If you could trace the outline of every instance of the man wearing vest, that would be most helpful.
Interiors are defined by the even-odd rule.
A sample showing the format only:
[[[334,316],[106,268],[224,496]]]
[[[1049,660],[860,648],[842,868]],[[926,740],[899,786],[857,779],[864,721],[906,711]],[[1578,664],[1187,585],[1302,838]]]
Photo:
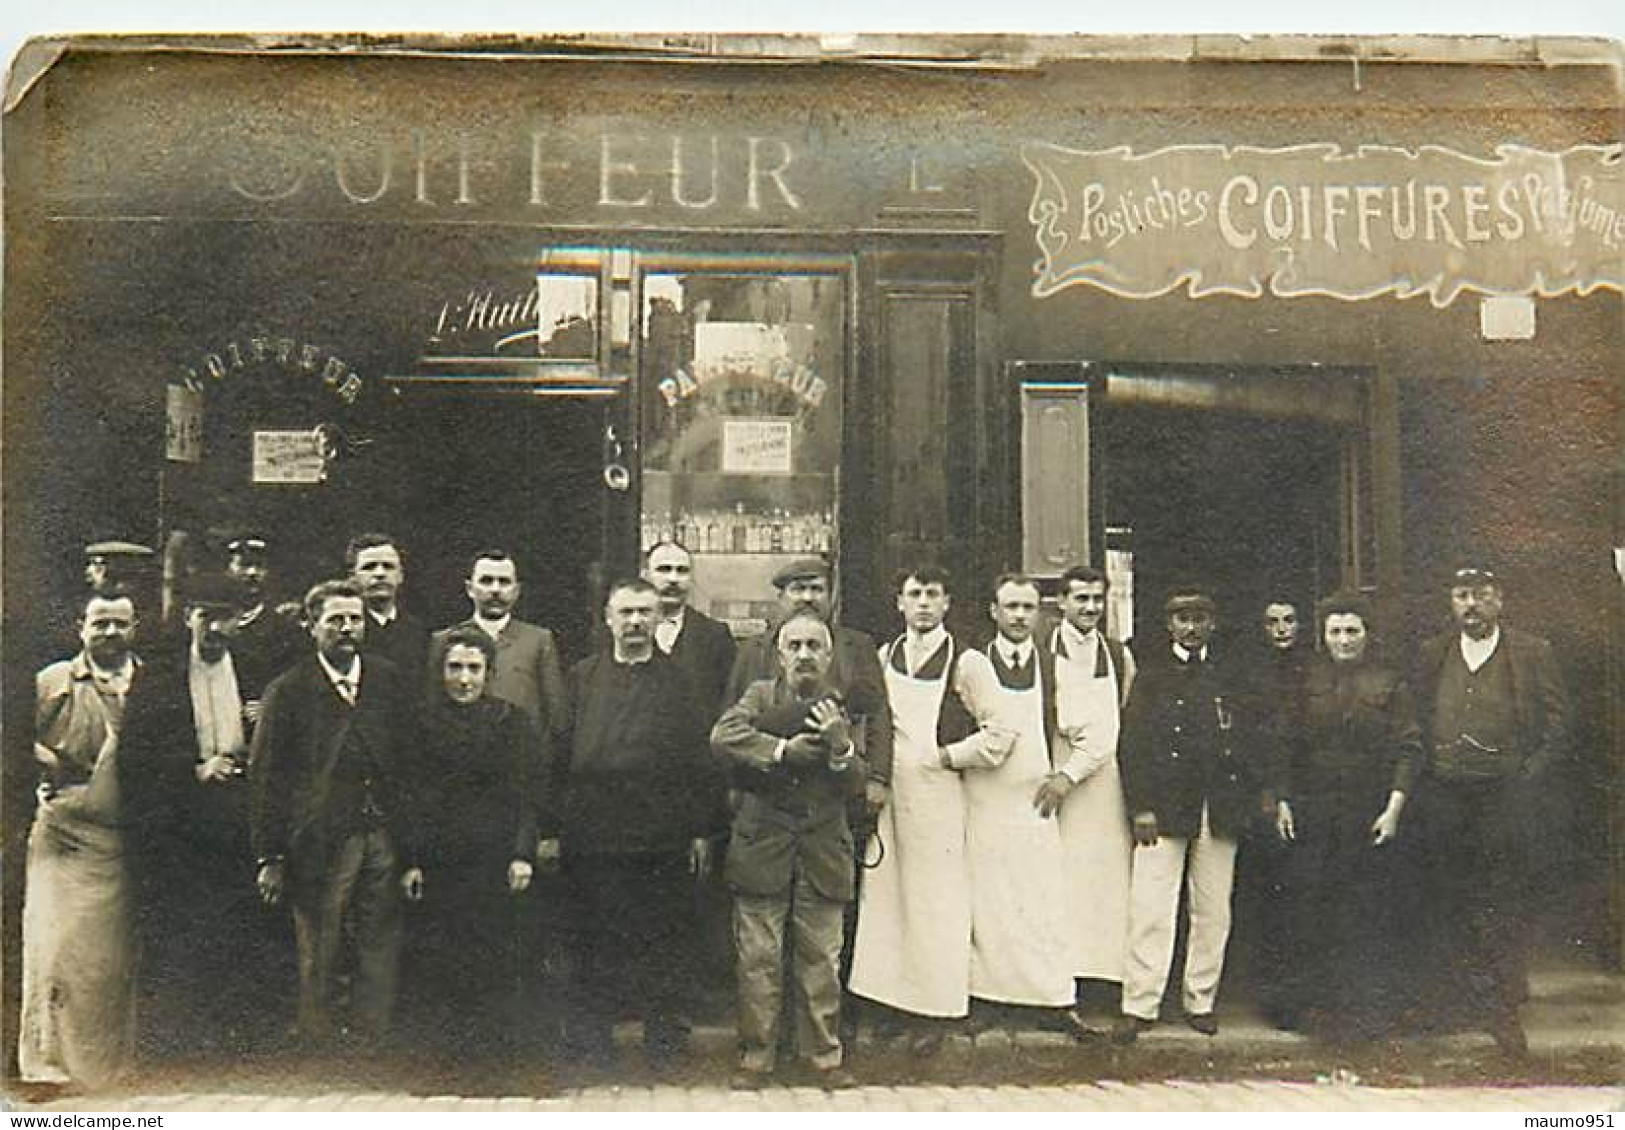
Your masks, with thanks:
[[[1492,570],[1474,563],[1454,572],[1449,596],[1458,630],[1427,641],[1419,652],[1416,682],[1430,763],[1419,794],[1418,825],[1426,839],[1424,895],[1435,918],[1444,961],[1441,1000],[1455,1004],[1466,1002],[1503,1052],[1516,1057],[1527,1053],[1527,1042],[1516,1010],[1527,997],[1527,940],[1525,936],[1528,808],[1564,750],[1568,727],[1568,702],[1549,642],[1500,624],[1503,589]]]
[[[1070,937],[1076,947],[1073,972],[1078,981],[1113,982],[1113,999],[1123,975],[1133,845],[1117,759],[1122,706],[1127,699],[1135,672],[1133,653],[1102,630],[1109,582],[1102,571],[1082,565],[1070,568],[1061,576],[1059,600],[1063,618],[1047,642],[1055,661],[1058,737],[1054,767],[1041,786],[1036,801],[1042,815],[1058,809],[1069,891]]]
[[[1128,1045],[1155,1022],[1171,968],[1179,895],[1186,886],[1190,925],[1183,981],[1183,1002],[1189,1026],[1209,1036],[1219,1029],[1214,1010],[1231,922],[1231,896],[1237,840],[1260,807],[1262,772],[1259,726],[1247,711],[1248,696],[1239,671],[1209,643],[1217,624],[1214,600],[1204,588],[1188,586],[1173,589],[1164,604],[1170,644],[1142,667],[1124,716],[1119,758],[1136,847],[1131,879],[1128,947],[1116,1041]]]
[[[968,1014],[971,931],[971,899],[965,841],[965,798],[957,764],[969,760],[992,736],[978,729],[960,695],[965,673],[976,664],[960,662],[970,656],[943,625],[952,600],[948,570],[930,564],[916,567],[899,578],[897,606],[905,621],[905,632],[878,650],[893,719],[893,785],[890,799],[880,813],[868,856],[874,861],[861,886],[850,985],[852,993],[917,1017],[911,1049],[927,1055],[942,1045],[943,1020]]]

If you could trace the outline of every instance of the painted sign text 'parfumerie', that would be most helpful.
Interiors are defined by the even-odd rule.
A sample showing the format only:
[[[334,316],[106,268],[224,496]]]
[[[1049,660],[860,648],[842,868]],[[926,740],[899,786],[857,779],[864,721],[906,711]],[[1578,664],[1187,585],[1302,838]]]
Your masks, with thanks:
[[[1273,149],[1184,144],[1137,156],[1125,146],[1091,152],[1032,142],[1022,148],[1022,159],[1037,180],[1028,214],[1040,252],[1032,294],[1041,298],[1086,283],[1125,297],[1151,298],[1187,284],[1192,297],[1214,294],[1336,297],[1346,299],[1427,294],[1441,308],[1461,293],[1559,295],[1625,287],[1625,176],[1620,146],[1578,146],[1556,153],[1502,144],[1486,159],[1431,145],[1415,150],[1368,145],[1349,152],[1328,143]]]

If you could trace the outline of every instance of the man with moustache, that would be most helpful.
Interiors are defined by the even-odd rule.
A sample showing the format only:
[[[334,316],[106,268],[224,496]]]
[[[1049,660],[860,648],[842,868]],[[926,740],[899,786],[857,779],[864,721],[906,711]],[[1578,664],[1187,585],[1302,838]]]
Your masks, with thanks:
[[[725,711],[711,731],[712,750],[732,767],[743,794],[733,822],[725,875],[734,894],[740,1060],[732,1083],[737,1089],[761,1086],[775,1070],[787,963],[793,987],[795,1053],[821,1087],[841,1087],[853,1083],[842,1062],[840,967],[844,912],[855,891],[852,832],[847,819],[848,802],[863,793],[866,770],[840,686],[830,679],[834,650],[830,628],[815,609],[792,611],[772,636],[779,654],[779,675],[751,683],[739,701]]]
[[[385,533],[369,532],[351,539],[345,550],[345,568],[360,587],[366,606],[367,619],[363,647],[365,653],[383,656],[402,671],[415,675],[427,666],[430,641],[428,630],[420,620],[400,607],[398,598],[405,581],[405,556],[395,539]]]
[[[489,674],[489,693],[521,708],[545,751],[569,728],[569,706],[554,636],[551,630],[519,619],[512,614],[524,591],[515,560],[504,550],[493,548],[476,553],[464,585],[474,615],[454,627],[473,626],[485,632],[496,644],[496,657]],[[432,638],[438,646],[452,629],[439,630]]]
[[[302,654],[307,638],[297,621],[297,604],[277,605],[271,602],[268,591],[270,581],[269,546],[265,536],[255,531],[229,533],[225,541],[225,576],[237,589],[236,598],[240,611],[230,647],[234,669],[250,727],[257,722],[265,690],[271,681]]]
[[[278,1007],[267,992],[281,956],[254,895],[246,771],[251,727],[234,653],[241,611],[239,586],[225,576],[202,574],[189,579],[182,595],[186,635],[150,656],[144,688],[128,708],[122,741],[128,803],[132,816],[129,859],[136,886],[136,925],[142,941],[142,1045],[146,1053],[244,1053],[264,1046]],[[245,965],[262,971],[255,979],[240,976]]]
[[[272,682],[251,747],[252,832],[260,897],[274,906],[286,895],[293,913],[299,965],[299,1029],[304,1038],[319,1046],[333,1035],[340,956],[349,942],[356,963],[350,983],[350,1032],[368,1045],[388,1034],[396,997],[402,929],[401,898],[421,898],[424,877],[416,865],[418,814],[412,807],[418,791],[410,760],[417,728],[412,706],[423,665],[404,672],[381,655],[361,653],[369,615],[360,587],[348,579],[313,585],[303,602],[314,651]]]
[[[982,726],[1009,739],[943,751],[943,764],[962,771],[966,804],[966,852],[969,862],[972,931],[969,995],[989,1004],[1061,1011],[1061,1024],[1074,1001],[1074,944],[1070,937],[1065,849],[1047,788],[1055,771],[1052,751],[1058,739],[1054,656],[1034,639],[1041,601],[1037,582],[1023,575],[1009,572],[997,578],[988,610],[997,632],[982,652],[966,656],[966,700],[971,712]]]
[[[1443,967],[1435,971],[1447,1010],[1466,1009],[1506,1055],[1527,1055],[1527,1041],[1517,1009],[1527,998],[1528,841],[1534,803],[1566,750],[1570,722],[1568,701],[1551,645],[1542,638],[1501,624],[1503,585],[1489,566],[1474,561],[1454,571],[1449,596],[1457,630],[1428,640],[1419,650],[1415,680],[1425,747],[1431,754],[1419,792],[1416,825],[1424,835],[1424,893]]]
[[[906,631],[879,651],[893,717],[895,771],[891,798],[878,817],[877,834],[885,849],[861,885],[851,974],[847,985],[854,994],[913,1016],[910,1048],[916,1055],[929,1055],[941,1045],[946,1020],[968,1014],[972,935],[964,788],[955,765],[968,762],[998,735],[980,730],[962,699],[980,657],[965,650],[943,625],[951,604],[951,575],[942,567],[924,563],[900,576],[896,600]]]
[[[1217,625],[1215,602],[1205,588],[1193,585],[1173,588],[1164,604],[1169,644],[1144,663],[1124,715],[1119,751],[1124,791],[1136,846],[1131,876],[1128,945],[1119,1019],[1112,1036],[1119,1044],[1131,1043],[1156,1020],[1171,967],[1179,894],[1185,889],[1190,922],[1183,983],[1183,1001],[1189,1026],[1206,1035],[1215,1035],[1219,1025],[1214,1010],[1230,928],[1232,886],[1237,840],[1260,808],[1263,776],[1270,766],[1261,763],[1258,723],[1249,713],[1243,676],[1210,642]]]
[[[1062,620],[1046,644],[1055,661],[1058,740],[1054,767],[1043,780],[1035,800],[1041,816],[1058,812],[1069,891],[1070,934],[1076,946],[1073,972],[1078,981],[1122,982],[1133,848],[1117,757],[1122,708],[1129,696],[1136,670],[1132,652],[1102,631],[1109,585],[1103,571],[1079,564],[1062,573],[1059,598]]]
[[[21,998],[17,1060],[20,1080],[56,1089],[71,1086],[94,1089],[115,1082],[128,1068],[131,1056],[132,975],[137,962],[131,931],[131,891],[125,856],[128,813],[124,795],[131,777],[122,768],[121,738],[128,699],[145,689],[133,648],[137,623],[134,600],[117,586],[87,594],[78,618],[80,649],[73,658],[48,665],[37,674],[33,755],[39,774],[36,809],[28,840],[22,921]]]
[[[693,557],[687,549],[675,541],[661,541],[652,546],[646,554],[643,575],[655,588],[659,602],[659,620],[655,629],[655,643],[689,679],[708,713],[707,727],[721,711],[737,648],[728,627],[689,604],[693,586]]]
[[[568,678],[572,726],[555,774],[558,852],[573,901],[571,920],[579,989],[570,1020],[572,1050],[582,1058],[602,1063],[612,1055],[611,1027],[617,1016],[630,1014],[642,1019],[644,1052],[653,1066],[662,1067],[688,1049],[688,995],[694,979],[688,942],[694,928],[694,880],[710,869],[711,837],[719,833],[723,788],[720,774],[701,739],[710,720],[683,674],[655,642],[661,607],[655,587],[640,577],[611,584],[604,613],[612,644],[573,667]]]
[[[862,727],[868,776],[863,803],[871,821],[885,803],[891,777],[893,739],[891,713],[873,639],[864,632],[831,623],[830,565],[820,558],[802,558],[788,563],[775,574],[773,581],[778,597],[779,622],[798,612],[807,610],[832,626],[831,680],[845,689],[845,706],[853,723]],[[751,683],[776,678],[779,660],[771,628],[768,633],[740,644],[729,680],[726,701],[737,702]]]

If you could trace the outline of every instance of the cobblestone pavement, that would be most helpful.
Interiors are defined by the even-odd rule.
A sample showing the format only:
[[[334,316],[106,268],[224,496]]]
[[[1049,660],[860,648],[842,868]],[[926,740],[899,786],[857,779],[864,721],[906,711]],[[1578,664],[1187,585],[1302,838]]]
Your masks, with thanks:
[[[1385,1089],[1334,1081],[1326,1084],[1253,1081],[1222,1083],[1172,1080],[1158,1083],[1099,1082],[1061,1086],[866,1086],[830,1092],[808,1087],[777,1087],[754,1091],[733,1091],[715,1087],[627,1086],[582,1088],[546,1098],[435,1096],[355,1092],[324,1093],[296,1097],[246,1094],[156,1094],[92,1102],[56,1102],[37,1109],[126,1112],[291,1112],[376,1111],[454,1114],[496,1112],[526,1113],[723,1111],[728,1112],[1040,1112],[1044,1111],[1193,1112],[1260,1111],[1315,1112],[1535,1112],[1574,1113],[1616,1111],[1625,1107],[1625,1087],[1421,1088]]]

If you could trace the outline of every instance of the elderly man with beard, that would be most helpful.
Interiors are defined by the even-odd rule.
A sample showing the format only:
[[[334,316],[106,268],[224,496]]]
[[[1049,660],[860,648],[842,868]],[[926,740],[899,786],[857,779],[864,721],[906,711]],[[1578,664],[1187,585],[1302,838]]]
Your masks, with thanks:
[[[80,651],[72,658],[49,665],[37,674],[34,758],[39,771],[38,802],[28,842],[22,922],[22,996],[17,1060],[20,1078],[26,1083],[94,1088],[112,1083],[128,1068],[131,1051],[131,989],[134,954],[130,928],[131,894],[125,860],[125,838],[129,815],[122,801],[121,740],[127,698],[142,691],[133,645],[137,623],[134,601],[117,587],[106,587],[86,597],[79,618]]]
[[[558,791],[559,853],[573,903],[572,931],[578,976],[576,1000],[570,1016],[571,1048],[588,1066],[597,1067],[612,1056],[611,1027],[617,1017],[628,1013],[642,1019],[645,1054],[659,1068],[687,1050],[687,995],[694,979],[688,964],[688,937],[693,933],[694,877],[709,869],[710,837],[718,832],[722,782],[700,739],[706,724],[701,704],[670,658],[657,648],[658,601],[655,587],[639,577],[611,584],[604,614],[613,645],[574,666],[568,680],[573,725],[553,781]]]
[[[1424,837],[1424,894],[1441,960],[1437,982],[1444,1009],[1469,1011],[1505,1054],[1521,1058],[1528,1048],[1517,1009],[1527,997],[1528,840],[1533,806],[1567,748],[1570,707],[1550,643],[1544,639],[1501,624],[1503,587],[1493,570],[1474,562],[1454,572],[1449,595],[1457,630],[1428,640],[1419,650],[1415,680],[1425,746],[1431,755],[1418,794],[1417,826]]]
[[[711,732],[711,747],[733,768],[744,795],[734,819],[725,875],[735,895],[735,932],[738,975],[740,1062],[735,1087],[760,1086],[775,1068],[787,957],[794,990],[794,1048],[816,1082],[827,1087],[850,1085],[840,1035],[841,990],[839,972],[844,907],[854,898],[853,838],[847,817],[848,800],[862,794],[867,768],[854,740],[843,689],[830,678],[834,648],[830,628],[815,609],[793,611],[775,632],[779,676],[750,683],[740,700],[725,711]]]

